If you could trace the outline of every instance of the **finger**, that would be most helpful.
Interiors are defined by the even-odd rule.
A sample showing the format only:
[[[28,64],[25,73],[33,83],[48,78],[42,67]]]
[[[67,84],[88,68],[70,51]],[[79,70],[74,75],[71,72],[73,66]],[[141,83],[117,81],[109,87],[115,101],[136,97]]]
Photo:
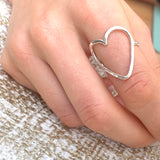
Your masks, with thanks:
[[[124,1],[121,1],[122,7],[123,7],[127,17],[128,17],[128,21],[130,22],[130,26],[134,37],[135,37],[135,41],[136,40],[140,43],[139,50],[140,48],[143,52],[143,54],[147,60],[150,64],[152,68],[156,70],[159,69],[159,61],[156,54],[155,53],[154,48],[152,44],[152,42],[151,33],[149,29],[142,19],[132,10],[130,8]],[[130,17],[135,17],[131,19]],[[148,44],[150,45],[145,45]]]
[[[126,108],[140,119],[151,133],[157,138],[159,134],[157,127],[155,125],[159,126],[159,121],[157,122],[155,120],[159,118],[159,114],[156,115],[156,113],[159,113],[159,100],[157,97],[156,92],[158,81],[159,81],[154,72],[149,62],[146,58],[141,49],[135,46],[135,60],[133,73],[131,77],[125,81],[114,78],[111,76],[109,76],[111,81],[115,87],[119,94]],[[97,56],[104,64],[106,66],[115,72],[124,75],[128,72],[130,55],[130,51],[128,39],[124,33],[116,31],[110,35],[108,42],[107,48],[100,45],[96,46],[95,49]],[[122,8],[116,11],[120,15],[117,20],[117,14],[112,15],[112,20],[110,24],[112,26],[118,26],[116,25],[122,26],[128,29],[133,36],[132,31],[130,26],[136,30],[137,26],[132,23],[132,21],[127,21],[127,15],[129,11],[126,14]],[[104,27],[101,23],[94,26],[103,26],[99,32],[99,37],[93,36],[98,34],[96,28],[95,28],[94,32],[89,34],[89,40],[90,42],[96,39],[100,39],[104,39],[104,33],[111,27],[104,25]],[[147,45],[151,43],[142,43]],[[152,117],[152,120],[151,120],[147,117]],[[110,17],[106,17],[107,20]],[[136,37],[132,37],[136,40]],[[131,19],[136,18],[135,16]],[[142,25],[140,28],[144,26]],[[138,35],[142,36],[142,34]],[[153,123],[155,124],[153,127]],[[154,110],[153,108],[154,105]]]
[[[61,38],[54,41],[49,41],[43,42],[43,46],[41,49],[47,48],[47,54],[45,54],[45,59],[50,65],[53,69],[57,76],[70,100],[78,114],[81,119],[86,126],[111,138],[131,146],[138,144],[145,145],[153,142],[153,139],[148,132],[143,126],[136,118],[117,103],[115,101],[110,94],[105,88],[104,84],[100,78],[94,70],[90,64],[83,50],[80,45],[76,33],[67,31],[62,35],[65,35],[66,39]],[[69,42],[74,42],[73,45]]]
[[[0,58],[2,66],[5,71],[14,79],[20,84],[34,91],[36,91],[35,87],[31,84],[27,78],[23,75],[13,63],[8,55],[8,53],[3,51],[2,55],[1,56],[1,60]]]
[[[140,49],[143,53],[147,59],[150,64],[149,67],[150,68],[152,68],[152,72],[155,72],[154,76],[150,75],[149,74],[150,83],[152,82],[152,84],[151,89],[149,84],[148,90],[149,88],[150,90],[150,95],[145,99],[144,104],[142,108],[137,107],[133,109],[135,113],[139,116],[142,121],[147,127],[154,136],[159,140],[160,140],[160,116],[159,118],[160,108],[159,106],[160,102],[159,97],[158,95],[160,94],[159,80],[160,67],[158,59],[152,46],[150,38],[142,38],[140,37],[146,37],[144,36],[149,34],[137,33],[136,32],[136,31],[134,33],[135,38],[138,37],[142,39],[141,40],[142,45],[143,45]],[[136,29],[136,27],[140,27],[143,26],[142,23],[142,21],[139,21],[139,23],[131,23],[131,21],[130,20],[130,25],[133,30],[137,30]],[[124,3],[122,3],[124,6],[129,17],[130,16],[134,16],[134,12],[130,11],[128,6]],[[145,96],[145,89],[143,89],[144,94]],[[148,68],[148,73],[149,71],[149,69]],[[145,41],[146,43],[146,44],[144,43]],[[148,48],[148,52],[147,50]],[[146,103],[147,101],[147,105]]]
[[[81,126],[83,125],[80,120],[73,108],[66,95],[64,92],[64,91],[56,77],[48,65],[43,62],[43,61],[36,57],[28,55],[21,55],[21,60],[20,60],[17,62],[21,69],[21,70],[34,85],[37,90],[45,101],[52,110],[61,120],[63,122],[67,125],[71,127],[76,127]],[[23,63],[25,60],[25,64]]]

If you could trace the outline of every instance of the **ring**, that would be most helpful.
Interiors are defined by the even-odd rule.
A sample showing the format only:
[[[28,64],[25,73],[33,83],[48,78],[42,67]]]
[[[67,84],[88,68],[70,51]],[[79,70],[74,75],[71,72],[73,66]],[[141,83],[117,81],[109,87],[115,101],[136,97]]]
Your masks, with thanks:
[[[112,95],[113,97],[117,97],[118,95],[118,93],[113,85],[110,85],[108,88],[108,89]]]
[[[129,79],[132,74],[133,70],[134,62],[134,45],[140,46],[139,45],[139,43],[135,41],[134,40],[131,34],[126,28],[119,26],[115,26],[113,27],[112,27],[106,32],[103,40],[101,39],[95,40],[90,43],[89,46],[92,56],[97,64],[107,73],[113,76],[114,77],[119,78],[117,79],[125,80]],[[98,44],[102,44],[106,46],[107,46],[108,41],[107,43],[108,38],[111,33],[112,32],[116,30],[118,30],[125,33],[129,38],[130,44],[130,64],[129,69],[127,75],[121,75],[114,72],[108,68],[102,63],[100,62],[95,53],[93,47]]]

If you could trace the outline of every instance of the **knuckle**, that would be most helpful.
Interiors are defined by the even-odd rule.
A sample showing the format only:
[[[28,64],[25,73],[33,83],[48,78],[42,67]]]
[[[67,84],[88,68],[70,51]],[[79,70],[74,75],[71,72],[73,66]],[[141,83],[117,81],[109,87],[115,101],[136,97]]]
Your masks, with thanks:
[[[38,18],[34,21],[32,23],[30,26],[29,32],[32,39],[36,41],[41,41],[43,42],[49,39],[50,36],[54,34],[55,37],[56,27],[57,26],[59,25],[56,25],[56,20],[57,22],[56,17],[54,20],[52,16],[49,15],[51,15],[50,11],[47,11],[43,13],[42,12],[41,16],[37,17]]]
[[[80,120],[77,116],[78,115],[70,114],[64,114],[60,116],[61,121],[66,125],[69,127],[78,127],[83,126],[82,122]]]
[[[91,129],[95,131],[101,131],[101,127],[104,127],[102,126],[107,125],[106,122],[106,118],[108,117],[104,116],[106,112],[103,112],[101,108],[103,108],[102,105],[104,104],[96,103],[89,103],[89,101],[87,101],[85,102],[79,106],[81,108],[79,112],[80,116],[81,117],[84,124],[86,126]]]
[[[32,60],[31,57],[33,57],[34,53],[33,54],[32,49],[29,43],[28,44],[28,40],[23,36],[19,36],[15,42],[13,44],[12,42],[11,49],[13,48],[14,49],[10,52],[10,56],[14,59],[16,63],[19,63],[16,65],[24,65],[30,64]],[[24,63],[25,61],[25,64]]]
[[[28,63],[30,65],[32,63],[31,54],[27,53],[26,52],[21,50],[21,52],[17,53],[17,57],[16,55],[17,60],[16,60],[18,64],[18,65],[22,66],[26,66]],[[24,62],[25,62],[25,63],[24,64]]]
[[[10,37],[8,45],[8,49],[10,58],[16,61],[16,62],[20,62],[22,63],[27,62],[27,59],[28,61],[30,55],[31,55],[30,47],[26,36],[25,37],[24,33],[18,32],[14,33],[12,33],[14,34]]]
[[[153,84],[150,74],[146,71],[141,71],[134,73],[130,79],[129,78],[128,83],[125,84],[124,88],[124,92],[125,94],[123,95],[127,96],[130,101],[130,102],[134,103],[139,102],[146,102],[152,98],[154,91],[153,93],[154,86],[153,88]]]
[[[10,55],[12,53],[15,55],[17,53],[23,52],[24,48],[24,45],[27,44],[23,42],[25,42],[25,39],[23,33],[19,32],[17,32],[13,33],[14,34],[10,37],[9,44],[9,49],[10,53],[9,51]]]
[[[59,51],[59,46],[61,41],[61,44],[64,40],[63,34],[62,33],[65,27],[63,21],[62,23],[59,17],[57,19],[57,15],[54,15],[54,20],[53,18],[53,14],[52,12],[52,17],[50,11],[46,11],[31,24],[29,30],[29,34],[32,41],[40,47],[53,47],[55,52]],[[47,58],[45,56],[44,54],[41,56],[44,56],[43,58]],[[59,28],[62,26],[63,23],[63,28]]]
[[[36,18],[38,19],[34,21],[31,25],[29,29],[29,32],[32,39],[36,40],[40,38],[40,39],[43,38],[44,38],[44,34],[46,30],[47,26],[47,22],[44,22],[47,20],[44,20],[44,16],[42,19],[42,17],[40,18]]]

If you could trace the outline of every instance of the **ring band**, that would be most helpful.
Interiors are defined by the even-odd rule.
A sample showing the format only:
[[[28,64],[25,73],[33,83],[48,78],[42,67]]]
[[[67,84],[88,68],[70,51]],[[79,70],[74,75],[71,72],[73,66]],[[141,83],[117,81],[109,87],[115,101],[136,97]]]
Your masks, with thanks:
[[[113,26],[115,27],[112,27],[106,32],[103,40],[101,39],[95,40],[90,43],[89,47],[92,55],[97,64],[107,73],[113,76],[114,77],[119,78],[117,79],[125,80],[129,79],[132,74],[133,70],[134,62],[134,45],[140,46],[139,45],[139,43],[135,41],[134,40],[132,36],[128,30],[126,28],[118,26]],[[129,38],[130,42],[130,49],[131,47],[130,53],[131,57],[130,60],[130,64],[129,69],[127,75],[121,75],[114,72],[108,68],[103,64],[100,62],[95,53],[93,47],[98,44],[102,44],[106,46],[107,46],[108,41],[107,43],[108,38],[111,33],[112,32],[116,30],[118,30],[125,33]]]
[[[108,88],[108,89],[112,95],[113,97],[117,97],[118,95],[118,93],[113,85],[110,85]]]

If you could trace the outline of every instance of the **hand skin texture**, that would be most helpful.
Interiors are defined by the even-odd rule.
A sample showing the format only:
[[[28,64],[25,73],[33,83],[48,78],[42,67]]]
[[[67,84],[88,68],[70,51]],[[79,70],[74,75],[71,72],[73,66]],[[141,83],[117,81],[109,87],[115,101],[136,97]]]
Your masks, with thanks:
[[[123,0],[79,0],[12,0],[12,6],[13,6],[8,33],[7,40],[2,54],[1,61],[4,70],[14,78],[18,82],[28,88],[39,93],[48,105],[53,111],[67,126],[72,127],[86,126],[91,129],[126,145],[133,147],[143,147],[152,144],[156,140],[160,140],[160,66],[152,45],[151,38],[149,30],[143,22],[129,7]],[[135,62],[132,76],[127,80],[120,80],[111,76],[107,79],[100,78],[89,62],[88,57],[90,56],[89,43],[96,39],[103,39],[106,31],[111,27],[116,25],[126,27],[131,33],[134,39],[140,43],[140,46],[135,46]],[[100,45],[95,46],[95,51],[100,60],[107,66],[118,73],[125,74],[128,68],[130,55],[129,48],[129,43],[126,35],[122,32],[115,31],[110,35],[108,47]],[[108,90],[110,84],[114,85],[123,104],[118,103]]]

